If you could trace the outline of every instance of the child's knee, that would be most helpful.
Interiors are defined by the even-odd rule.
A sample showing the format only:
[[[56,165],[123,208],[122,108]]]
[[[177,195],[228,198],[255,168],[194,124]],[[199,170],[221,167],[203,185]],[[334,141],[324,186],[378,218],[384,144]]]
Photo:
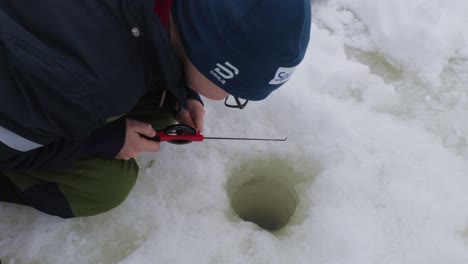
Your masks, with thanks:
[[[109,166],[103,167],[96,171],[94,173],[100,176],[96,178],[93,177],[92,184],[87,185],[88,188],[84,188],[80,191],[76,191],[63,188],[64,193],[68,200],[74,217],[89,216],[99,214],[110,210],[123,203],[134,186],[138,175],[138,167],[135,161],[133,159],[128,161],[115,161],[113,166]]]
[[[94,159],[78,162],[74,168],[61,171],[46,171],[12,172],[5,173],[16,187],[19,196],[23,203],[45,213],[65,218],[79,217],[96,215],[110,210],[121,204],[126,198],[135,184],[139,169],[137,164],[133,159],[128,161],[120,160],[108,160]]]

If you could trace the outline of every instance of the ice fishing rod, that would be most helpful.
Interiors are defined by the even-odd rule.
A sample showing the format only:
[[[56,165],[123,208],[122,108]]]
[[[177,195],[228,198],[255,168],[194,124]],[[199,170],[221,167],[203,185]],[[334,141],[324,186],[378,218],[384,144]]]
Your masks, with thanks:
[[[187,125],[181,124],[177,124],[169,126],[164,129],[157,132],[156,136],[152,137],[153,138],[145,137],[147,139],[159,142],[168,142],[174,144],[187,144],[195,141],[198,142],[202,141],[206,139],[219,140],[230,140],[253,141],[272,141],[283,142],[287,140],[287,138],[255,138],[233,137],[207,137],[203,136],[200,132],[191,127]]]

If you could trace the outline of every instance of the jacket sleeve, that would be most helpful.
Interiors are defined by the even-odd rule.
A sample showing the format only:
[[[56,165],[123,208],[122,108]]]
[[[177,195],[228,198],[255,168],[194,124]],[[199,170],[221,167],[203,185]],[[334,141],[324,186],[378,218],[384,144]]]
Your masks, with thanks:
[[[90,158],[97,157],[105,159],[113,159],[118,153],[124,144],[126,127],[125,126],[125,119],[122,118],[93,131],[87,139],[83,140],[71,140],[62,138],[58,138],[50,143],[30,150],[26,151],[29,142],[29,147],[34,147],[33,142],[23,138],[17,137],[13,137],[10,133],[9,142],[0,142],[0,170],[21,170],[44,169],[62,169],[71,167],[79,158]],[[3,135],[4,141],[6,141],[5,133]]]
[[[202,100],[200,95],[195,91],[191,89],[191,88],[187,86],[189,85],[185,85],[185,90],[187,95],[187,99],[193,99],[198,101],[204,106],[203,100]]]
[[[27,170],[43,168],[44,169],[58,169],[70,167],[76,159],[76,158],[82,150],[82,142],[63,139],[57,139],[52,142],[43,146],[23,152],[23,151],[12,147],[3,143],[0,143],[0,170]]]
[[[97,157],[110,160],[115,158],[122,148],[125,142],[126,129],[126,125],[125,118],[121,118],[94,131],[86,141],[83,148],[82,156],[87,157]]]
[[[88,81],[75,71],[69,70],[70,65],[64,65],[64,60],[45,44],[39,41],[20,24],[9,16],[0,13],[0,31],[4,30],[7,34],[0,34],[0,85],[1,89],[0,102],[0,170],[25,170],[42,168],[55,169],[69,167],[78,159],[87,155],[102,155],[109,157],[109,153],[104,154],[96,150],[97,146],[94,134],[100,132],[105,123],[105,111],[101,109],[101,98],[94,93],[105,90],[98,84]]]

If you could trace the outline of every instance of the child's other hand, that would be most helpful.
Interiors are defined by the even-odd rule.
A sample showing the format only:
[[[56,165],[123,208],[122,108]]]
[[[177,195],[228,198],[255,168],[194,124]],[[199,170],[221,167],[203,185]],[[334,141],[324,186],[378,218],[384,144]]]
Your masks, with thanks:
[[[126,135],[125,142],[123,147],[116,157],[116,159],[120,159],[127,160],[137,157],[141,152],[158,152],[160,149],[160,143],[150,140],[144,138],[143,135],[147,137],[153,137],[156,135],[156,131],[152,127],[150,124],[145,123],[130,119],[126,119]]]
[[[189,99],[188,102],[188,110],[182,109],[177,118],[178,123],[185,124],[191,126],[196,129],[196,130],[201,132],[203,131],[205,110],[202,104],[197,100],[193,99]]]

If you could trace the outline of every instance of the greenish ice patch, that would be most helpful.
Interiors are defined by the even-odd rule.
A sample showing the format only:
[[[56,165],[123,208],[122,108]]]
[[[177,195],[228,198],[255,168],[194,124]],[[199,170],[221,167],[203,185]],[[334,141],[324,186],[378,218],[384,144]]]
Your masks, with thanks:
[[[382,54],[377,52],[369,52],[354,48],[349,46],[345,46],[345,51],[348,58],[355,60],[363,64],[368,66],[371,73],[375,75],[380,76],[387,84],[390,83],[401,80],[403,78],[404,72],[399,66],[392,63]]]

